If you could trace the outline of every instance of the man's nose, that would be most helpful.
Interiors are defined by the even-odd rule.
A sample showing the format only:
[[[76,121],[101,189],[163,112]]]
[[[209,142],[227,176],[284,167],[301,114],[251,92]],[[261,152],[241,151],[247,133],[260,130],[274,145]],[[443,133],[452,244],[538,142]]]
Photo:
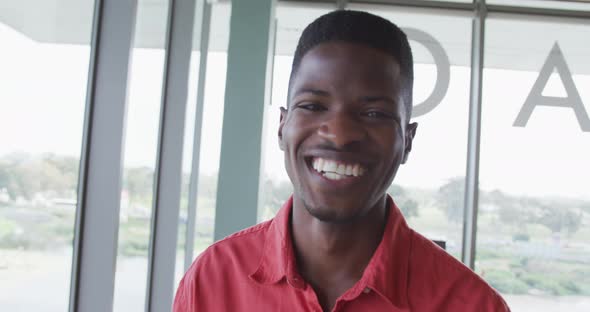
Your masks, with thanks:
[[[322,123],[318,130],[318,134],[323,138],[330,142],[337,148],[342,148],[348,145],[360,142],[366,138],[367,133],[357,115],[353,113],[344,111],[330,113]]]

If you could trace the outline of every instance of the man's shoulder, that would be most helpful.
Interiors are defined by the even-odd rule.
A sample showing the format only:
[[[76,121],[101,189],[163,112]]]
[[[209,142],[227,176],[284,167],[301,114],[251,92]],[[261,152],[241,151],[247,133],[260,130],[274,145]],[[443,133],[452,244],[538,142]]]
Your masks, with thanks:
[[[232,234],[214,243],[204,250],[194,261],[186,275],[188,277],[194,280],[202,278],[204,276],[210,277],[227,274],[234,274],[239,273],[248,274],[255,270],[255,266],[258,264],[264,245],[267,231],[272,223],[272,220],[261,223]]]
[[[274,219],[271,219],[234,233],[226,237],[211,245],[208,249],[225,249],[234,247],[239,246],[247,242],[251,242],[260,245],[264,244],[264,241],[260,241],[260,237],[265,235],[272,223]]]
[[[412,240],[410,258],[410,264],[420,268],[420,271],[430,271],[431,274],[438,273],[445,275],[446,277],[453,276],[460,276],[465,274],[481,280],[476,274],[461,262],[454,257],[431,240],[417,232],[412,230]]]
[[[430,240],[412,230],[412,241],[410,259],[410,270],[409,275],[410,285],[409,294],[416,300],[428,299],[432,302],[439,302],[440,306],[445,306],[466,309],[480,307],[482,311],[508,311],[506,304],[498,293],[476,273]]]
[[[174,311],[209,311],[220,306],[220,300],[225,300],[223,296],[247,283],[249,279],[249,275],[255,271],[259,263],[264,246],[266,234],[272,222],[267,221],[235,233],[211,245],[197,257],[182,279],[178,287],[174,303]]]
[[[222,261],[228,257],[232,258],[237,256],[241,259],[250,258],[253,256],[258,257],[264,245],[266,234],[273,220],[269,220],[237,232],[230,235],[212,244],[200,254],[194,262],[198,265],[202,262],[207,262],[213,259],[217,262]]]

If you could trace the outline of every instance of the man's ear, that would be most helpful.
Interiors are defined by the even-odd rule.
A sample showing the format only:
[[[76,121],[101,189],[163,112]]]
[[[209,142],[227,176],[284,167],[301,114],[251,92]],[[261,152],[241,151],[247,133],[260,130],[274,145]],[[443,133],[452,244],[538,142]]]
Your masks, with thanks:
[[[415,136],[418,125],[418,124],[414,122],[415,123],[410,123],[406,126],[405,139],[404,155],[402,160],[402,164],[405,164],[408,158],[409,154],[412,149],[412,143]]]
[[[284,150],[283,138],[282,131],[287,115],[288,112],[286,108],[282,107],[280,107],[280,122],[278,132],[278,136],[279,146],[281,150]]]

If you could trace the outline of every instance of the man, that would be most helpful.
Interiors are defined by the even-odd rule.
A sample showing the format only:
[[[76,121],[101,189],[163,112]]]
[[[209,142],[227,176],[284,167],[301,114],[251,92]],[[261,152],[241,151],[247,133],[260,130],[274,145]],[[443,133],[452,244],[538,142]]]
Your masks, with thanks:
[[[278,135],[280,147],[284,152],[286,169],[294,187],[294,193],[274,219],[239,232],[213,245],[200,255],[180,283],[174,305],[175,312],[194,311],[509,311],[502,298],[477,275],[430,241],[408,227],[398,208],[386,193],[400,165],[407,160],[418,124],[410,122],[412,103],[413,67],[411,51],[405,34],[389,21],[364,12],[336,11],[318,18],[304,30],[295,53],[290,81],[287,108],[282,108]]]

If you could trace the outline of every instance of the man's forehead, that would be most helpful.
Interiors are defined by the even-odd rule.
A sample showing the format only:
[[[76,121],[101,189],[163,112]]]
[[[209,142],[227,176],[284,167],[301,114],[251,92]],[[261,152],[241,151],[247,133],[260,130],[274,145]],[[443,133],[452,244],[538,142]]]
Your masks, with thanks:
[[[367,44],[360,42],[337,40],[332,40],[317,44],[308,50],[302,57],[301,62],[302,62],[311,55],[320,56],[326,59],[343,55],[362,53],[372,55],[378,55],[380,60],[388,62],[392,62],[399,66],[399,62],[392,54]]]
[[[304,88],[312,89],[313,83],[325,80],[345,82],[358,81],[363,82],[367,88],[373,87],[376,88],[399,88],[400,68],[398,62],[390,55],[369,46],[360,44],[337,41],[322,43],[307,52],[303,57],[299,66],[292,75],[289,88],[290,93],[299,89]]]

